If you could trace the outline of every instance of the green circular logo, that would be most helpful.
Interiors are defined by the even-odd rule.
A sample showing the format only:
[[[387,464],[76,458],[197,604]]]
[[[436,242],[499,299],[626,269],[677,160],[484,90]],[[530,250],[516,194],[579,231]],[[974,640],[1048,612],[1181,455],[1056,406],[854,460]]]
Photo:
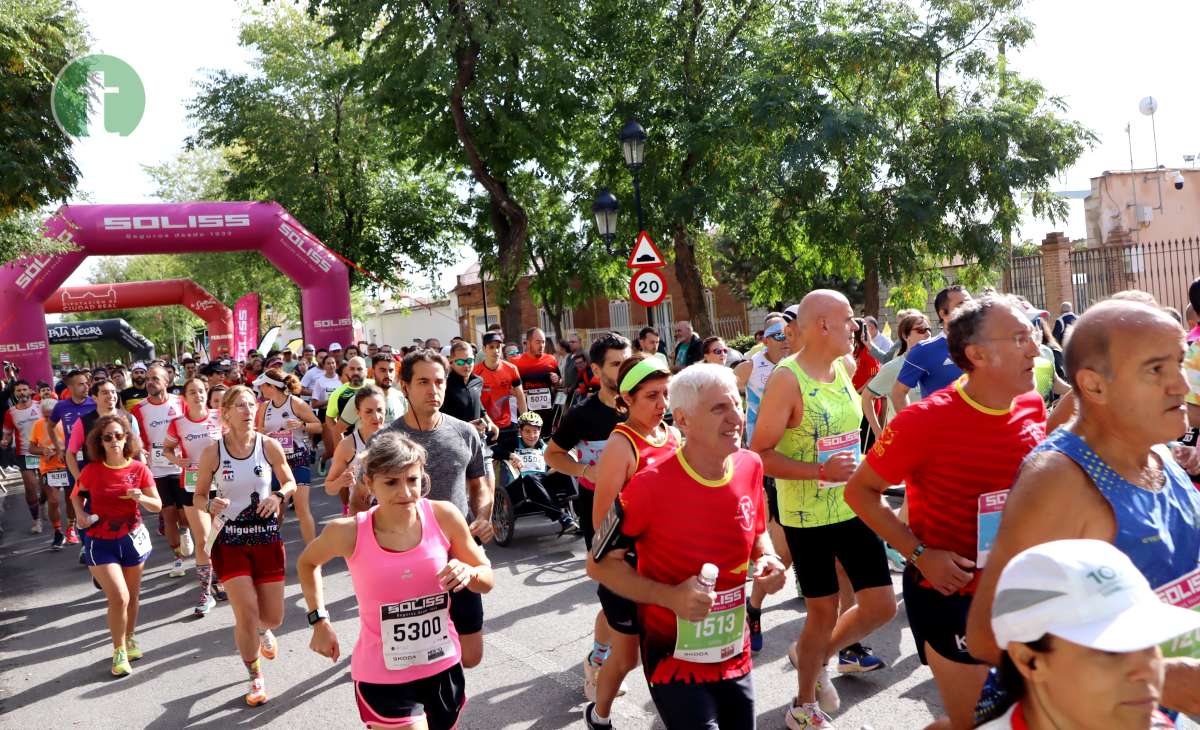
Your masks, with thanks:
[[[126,62],[114,56],[102,54],[90,54],[73,59],[60,72],[52,88],[52,113],[59,126],[68,134],[75,137],[89,136],[91,99],[99,100],[104,132],[127,136],[132,133],[142,119],[145,109],[145,91],[143,83],[136,71]]]

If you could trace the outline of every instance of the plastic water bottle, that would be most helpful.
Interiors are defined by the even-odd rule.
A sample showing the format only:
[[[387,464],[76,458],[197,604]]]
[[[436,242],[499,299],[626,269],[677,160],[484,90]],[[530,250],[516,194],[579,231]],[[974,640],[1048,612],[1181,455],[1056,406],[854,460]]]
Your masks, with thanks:
[[[714,590],[719,572],[719,569],[714,564],[706,563],[702,567],[700,573],[696,578],[697,583],[700,588],[706,591],[710,592]]]

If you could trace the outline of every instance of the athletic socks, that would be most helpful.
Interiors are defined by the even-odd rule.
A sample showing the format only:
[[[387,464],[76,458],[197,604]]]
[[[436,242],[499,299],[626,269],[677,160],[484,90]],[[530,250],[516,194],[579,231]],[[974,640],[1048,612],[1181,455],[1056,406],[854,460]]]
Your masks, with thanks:
[[[762,607],[756,608],[754,607],[747,602],[746,608],[748,617],[751,621],[761,621]]]
[[[246,666],[250,679],[260,678],[262,675],[260,664],[260,660],[257,656],[253,661],[248,662],[244,662]]]
[[[593,703],[589,712],[592,725],[603,726],[611,726],[611,719],[607,717],[600,717],[596,711],[595,705]]]
[[[588,659],[591,664],[596,667],[602,666],[609,656],[611,652],[611,645],[594,641],[593,646],[589,654]]]
[[[196,574],[198,578],[201,590],[201,596],[204,597],[208,595],[211,590],[212,580],[212,566],[211,565],[196,565]]]

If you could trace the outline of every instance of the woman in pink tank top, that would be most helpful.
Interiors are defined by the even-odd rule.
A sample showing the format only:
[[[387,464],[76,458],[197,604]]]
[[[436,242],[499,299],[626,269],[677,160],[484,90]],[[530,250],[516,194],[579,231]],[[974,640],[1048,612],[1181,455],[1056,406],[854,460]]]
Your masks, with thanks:
[[[465,702],[465,686],[458,635],[449,615],[453,594],[466,589],[485,594],[493,587],[493,573],[483,550],[475,542],[461,513],[451,503],[428,500],[429,478],[424,469],[427,454],[422,447],[397,432],[378,432],[362,458],[362,482],[379,503],[365,512],[330,522],[299,558],[297,568],[313,629],[310,649],[337,662],[341,648],[324,604],[320,567],[336,557],[345,558],[357,597],[360,628],[350,664],[360,716],[368,728],[410,727],[449,730],[455,727]]]

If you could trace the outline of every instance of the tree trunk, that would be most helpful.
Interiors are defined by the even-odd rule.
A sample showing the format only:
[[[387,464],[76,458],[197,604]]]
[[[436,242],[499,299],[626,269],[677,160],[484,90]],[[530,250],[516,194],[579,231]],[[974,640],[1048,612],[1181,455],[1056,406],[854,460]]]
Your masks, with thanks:
[[[693,328],[702,338],[715,334],[715,327],[705,307],[702,276],[695,260],[694,249],[689,245],[686,227],[683,223],[678,223],[675,228],[673,239],[675,254],[675,270],[690,317]],[[662,327],[661,332],[670,332],[674,323],[655,323]]]
[[[868,256],[864,261],[864,314],[877,317],[880,315],[880,289],[878,265],[877,260]]]

